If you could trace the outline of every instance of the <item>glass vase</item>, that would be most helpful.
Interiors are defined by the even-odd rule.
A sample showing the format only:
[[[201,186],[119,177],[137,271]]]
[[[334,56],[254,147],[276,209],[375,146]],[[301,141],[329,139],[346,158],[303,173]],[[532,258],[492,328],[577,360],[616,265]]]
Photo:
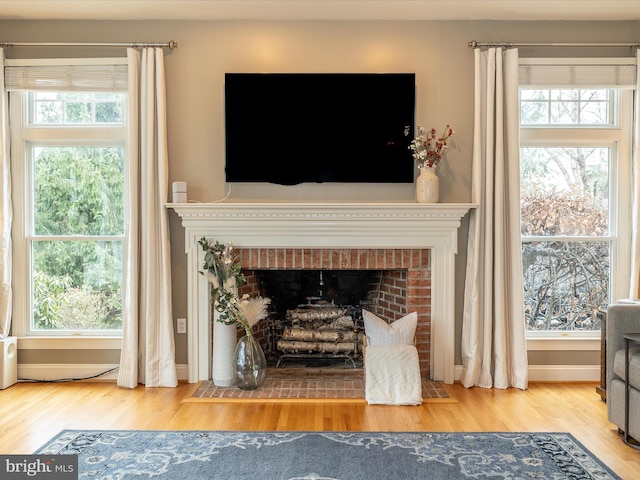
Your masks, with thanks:
[[[256,389],[262,385],[266,377],[267,365],[265,356],[261,346],[252,334],[247,334],[238,340],[235,351],[234,379],[237,387],[244,390],[252,390]]]

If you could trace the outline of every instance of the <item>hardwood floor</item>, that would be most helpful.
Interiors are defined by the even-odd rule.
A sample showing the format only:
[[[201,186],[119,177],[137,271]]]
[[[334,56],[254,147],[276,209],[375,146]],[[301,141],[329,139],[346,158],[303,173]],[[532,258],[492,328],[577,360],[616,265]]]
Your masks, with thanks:
[[[346,403],[314,401],[292,403],[266,402],[187,402],[198,384],[181,384],[176,389],[139,387],[133,390],[122,389],[111,383],[21,383],[0,391],[0,454],[31,453],[63,429],[249,430],[358,431],[538,431],[569,432],[625,480],[637,478],[640,471],[640,452],[623,444],[614,425],[607,421],[605,404],[595,390],[595,384],[532,383],[527,391],[509,390],[466,389],[458,384],[444,386],[455,403],[426,403],[419,407],[368,406],[363,401]]]

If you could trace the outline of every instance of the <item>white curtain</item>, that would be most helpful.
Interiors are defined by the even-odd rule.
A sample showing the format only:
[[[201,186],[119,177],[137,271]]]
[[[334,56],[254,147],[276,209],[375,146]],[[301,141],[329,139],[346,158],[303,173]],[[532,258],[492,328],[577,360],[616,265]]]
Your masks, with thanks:
[[[0,77],[0,199],[0,338],[8,336],[11,324],[12,289],[11,236],[12,210],[11,197],[11,188],[8,127],[8,101],[4,81],[4,73]],[[4,67],[4,51],[0,47],[0,62]]]
[[[166,100],[163,50],[147,48],[140,53],[134,49],[128,49],[129,73],[129,109],[131,130],[129,152],[132,159],[127,181],[130,209],[127,216],[129,235],[125,249],[129,267],[126,276],[126,286],[127,292],[124,311],[123,340],[118,385],[134,389],[140,382],[148,387],[175,387],[177,383],[172,315],[170,257],[168,215],[165,207],[168,191],[168,168],[166,126]]]
[[[466,387],[504,388],[513,387],[524,389],[528,388],[528,371],[525,335],[520,232],[519,173],[518,50],[514,49],[491,48],[484,51],[475,49],[475,100],[472,181],[472,201],[479,206],[470,216],[461,350],[463,365],[461,383]]]
[[[635,98],[634,113],[633,156],[632,165],[633,178],[632,245],[632,266],[630,288],[630,298],[640,299],[640,150],[640,48],[636,52],[637,71],[636,88],[634,94]]]

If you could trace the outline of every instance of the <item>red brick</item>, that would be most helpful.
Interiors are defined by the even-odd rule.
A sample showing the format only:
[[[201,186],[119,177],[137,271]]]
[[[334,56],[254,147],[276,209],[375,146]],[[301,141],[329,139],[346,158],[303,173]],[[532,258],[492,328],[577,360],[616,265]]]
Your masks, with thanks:
[[[294,265],[294,249],[286,249],[285,252],[283,268],[287,269],[291,269],[295,268]]]
[[[303,254],[303,268],[306,269],[312,269],[313,267],[313,251],[310,249],[304,249]]]
[[[367,268],[369,267],[368,262],[368,255],[369,251],[365,249],[359,249],[358,252],[359,258],[357,266],[355,266],[356,268],[361,269]]]
[[[389,269],[390,268],[394,268],[396,267],[395,260],[394,256],[395,250],[391,249],[386,249],[385,251],[384,249],[385,255],[385,268]]]
[[[250,258],[249,267],[254,268],[255,268],[259,267],[259,263],[260,255],[259,249],[254,249],[252,248],[250,252]]]
[[[358,269],[360,264],[359,261],[359,250],[354,248],[355,249],[349,249],[350,255],[350,263],[351,267],[349,268]]]
[[[341,249],[340,252],[339,268],[343,269],[347,269],[351,268],[351,257],[350,250],[348,249]]]
[[[263,248],[259,249],[259,259],[257,267],[260,268],[268,268],[268,253],[267,249],[261,249]]]
[[[334,264],[334,259],[336,255],[336,250],[326,249],[321,251],[322,252],[321,257],[321,268],[326,269],[332,269]]]
[[[286,265],[286,249],[275,249],[275,264],[271,266],[272,268],[283,269],[287,268]]]

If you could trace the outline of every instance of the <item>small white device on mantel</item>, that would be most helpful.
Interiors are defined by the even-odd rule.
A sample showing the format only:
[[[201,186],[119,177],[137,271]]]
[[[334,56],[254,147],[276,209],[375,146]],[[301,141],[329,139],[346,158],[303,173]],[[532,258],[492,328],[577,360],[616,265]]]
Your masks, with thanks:
[[[172,183],[173,195],[173,203],[187,203],[187,182],[183,181],[177,181]]]

